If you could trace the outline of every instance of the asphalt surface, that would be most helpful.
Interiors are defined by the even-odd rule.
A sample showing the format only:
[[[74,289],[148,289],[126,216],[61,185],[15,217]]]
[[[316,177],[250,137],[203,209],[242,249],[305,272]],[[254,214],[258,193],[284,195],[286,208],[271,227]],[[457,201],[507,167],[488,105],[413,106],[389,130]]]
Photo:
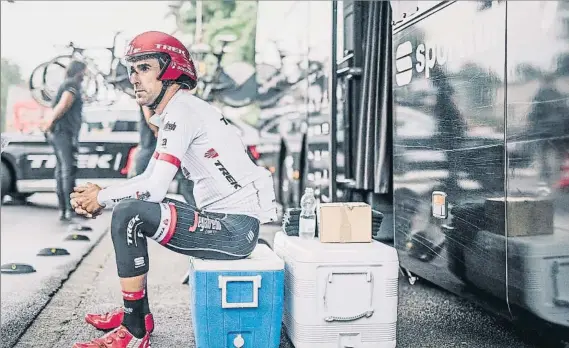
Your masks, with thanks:
[[[510,323],[485,311],[474,305],[432,285],[419,281],[412,287],[405,277],[400,277],[399,300],[398,347],[470,347],[483,348],[514,347],[518,348],[545,347],[526,342],[516,334]],[[84,322],[83,315],[88,312],[106,312],[122,303],[110,237],[108,233],[53,298],[15,346],[19,348],[44,347],[71,347],[76,341],[87,341],[102,334]],[[180,283],[188,266],[188,258],[171,252],[154,243],[149,243],[151,262],[148,282],[150,303],[157,326],[152,337],[152,347],[195,347],[193,331],[189,307],[189,287]],[[294,348],[283,331],[280,348]],[[264,228],[264,235],[272,235],[279,227],[272,226]]]
[[[73,274],[14,347],[71,347],[76,341],[88,341],[103,334],[84,323],[84,314],[88,312],[105,312],[122,305],[114,254],[110,235],[108,232],[100,243]],[[149,242],[150,269],[148,277],[148,292],[149,300],[156,324],[151,343],[153,347],[195,347],[192,324],[190,316],[189,287],[181,283],[189,266],[189,258],[172,252],[153,242]],[[265,234],[275,226],[264,229]]]
[[[110,236],[107,232],[98,244],[64,283],[29,327],[28,323],[32,313],[37,313],[49,299],[48,290],[52,285],[45,283],[40,295],[25,302],[33,310],[19,321],[13,319],[11,327],[14,332],[26,330],[15,346],[6,341],[4,324],[2,329],[3,347],[71,347],[76,341],[87,341],[103,334],[83,322],[84,314],[88,312],[106,312],[122,304],[116,271],[115,260]],[[397,347],[460,347],[493,348],[508,347],[525,348],[550,346],[531,342],[532,338],[523,334],[509,322],[465,300],[455,296],[421,279],[412,286],[408,282],[406,277],[401,276],[399,290],[399,317],[397,329]],[[181,284],[188,267],[188,258],[174,253],[150,241],[149,248],[151,262],[148,282],[150,303],[157,326],[152,337],[152,347],[195,347],[189,300],[189,286]],[[280,226],[263,226],[262,236],[272,242],[272,237]],[[34,209],[34,220],[40,220],[42,226],[53,220],[53,215],[37,216]],[[283,329],[280,348],[294,348]],[[104,230],[110,214],[106,213],[94,221]],[[6,311],[6,298],[3,293],[2,300],[3,324]],[[3,224],[7,213],[23,208],[9,210],[2,206]]]
[[[94,246],[99,239],[103,236],[109,217],[105,217],[100,220],[86,220],[80,219],[76,221],[82,225],[90,226],[92,231],[77,232],[69,223],[61,223],[58,219],[58,213],[55,207],[55,195],[38,194],[30,198],[29,202],[26,206],[5,204],[1,208],[1,264],[22,263],[32,266],[37,272],[22,274],[1,274],[1,347],[11,347],[30,324],[83,258]],[[65,248],[71,255],[59,256],[36,256],[42,248]],[[75,233],[83,234],[89,237],[90,241],[64,241],[66,237]]]

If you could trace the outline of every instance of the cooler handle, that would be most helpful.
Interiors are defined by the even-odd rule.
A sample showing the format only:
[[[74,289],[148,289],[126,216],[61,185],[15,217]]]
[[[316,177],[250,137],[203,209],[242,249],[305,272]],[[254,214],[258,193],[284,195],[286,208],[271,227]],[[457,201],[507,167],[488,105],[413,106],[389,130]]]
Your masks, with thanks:
[[[362,274],[366,274],[366,280],[370,285],[370,302],[368,310],[356,315],[352,316],[328,316],[323,319],[328,322],[339,321],[353,321],[365,317],[370,317],[374,314],[373,303],[373,291],[374,287],[373,274],[370,272],[333,272],[328,275],[328,279],[325,283],[324,296],[324,306],[327,310],[326,291],[328,283],[332,283],[333,275],[343,275]]]
[[[254,276],[218,276],[219,288],[222,289],[222,308],[258,308],[258,290],[261,286],[262,275],[256,275]],[[231,303],[227,302],[227,282],[253,282],[253,302],[233,302]]]

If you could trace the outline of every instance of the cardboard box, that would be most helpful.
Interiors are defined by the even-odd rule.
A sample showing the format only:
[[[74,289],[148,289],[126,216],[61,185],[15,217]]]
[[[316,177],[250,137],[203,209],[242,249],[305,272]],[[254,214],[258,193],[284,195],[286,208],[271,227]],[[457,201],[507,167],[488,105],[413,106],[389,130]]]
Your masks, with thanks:
[[[317,210],[318,218],[319,240],[323,243],[363,243],[372,241],[372,213],[371,208],[368,204],[359,202],[346,202],[342,203],[321,203]]]

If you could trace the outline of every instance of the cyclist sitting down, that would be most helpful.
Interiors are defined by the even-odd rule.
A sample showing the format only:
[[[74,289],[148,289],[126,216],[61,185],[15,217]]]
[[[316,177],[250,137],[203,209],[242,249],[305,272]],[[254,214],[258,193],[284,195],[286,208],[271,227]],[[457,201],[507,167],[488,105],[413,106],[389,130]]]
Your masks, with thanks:
[[[231,260],[245,258],[252,252],[257,243],[260,224],[276,220],[275,194],[270,172],[254,164],[250,159],[236,131],[214,107],[189,93],[196,85],[197,76],[191,56],[181,42],[168,34],[152,31],[140,34],[131,41],[125,57],[129,64],[130,80],[134,87],[137,103],[155,110],[150,121],[159,128],[158,139],[153,157],[143,173],[119,185],[103,188],[91,183],[76,188],[71,195],[73,207],[77,213],[92,217],[99,215],[105,206],[116,203],[112,212],[111,232],[124,303],[123,308],[104,314],[86,314],[86,321],[100,330],[113,330],[102,337],[87,343],[76,343],[73,347],[146,348],[150,346],[150,334],[155,326],[149,308],[146,287],[146,275],[149,269],[147,237],[175,252],[200,258]],[[185,176],[194,182],[194,197],[198,208],[165,197],[169,186],[180,168]]]

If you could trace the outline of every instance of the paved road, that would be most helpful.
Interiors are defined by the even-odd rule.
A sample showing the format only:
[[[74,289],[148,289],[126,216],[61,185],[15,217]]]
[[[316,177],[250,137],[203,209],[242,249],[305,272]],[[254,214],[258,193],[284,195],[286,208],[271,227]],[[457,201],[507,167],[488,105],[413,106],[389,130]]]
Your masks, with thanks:
[[[398,347],[413,348],[419,347],[534,348],[546,346],[533,344],[517,335],[509,323],[449,293],[429,284],[420,281],[412,287],[403,277],[400,281],[398,336]],[[88,340],[101,334],[84,323],[83,314],[90,311],[106,311],[121,304],[111,239],[108,233],[58,292],[19,341],[15,348],[48,347],[70,347],[74,342]],[[188,266],[187,258],[168,251],[155,243],[150,243],[149,300],[158,325],[152,338],[152,347],[195,347],[194,338],[189,308],[189,288],[180,282]],[[294,348],[283,334],[280,348]],[[273,226],[263,229],[264,235],[271,235],[277,228]]]
[[[80,220],[76,222],[93,227],[93,232],[81,232],[89,237],[90,241],[63,241],[67,236],[77,232],[72,230],[70,224],[64,224],[58,221],[58,213],[55,207],[57,197],[53,194],[39,194],[31,197],[28,206],[2,205],[1,210],[1,265],[8,264],[15,262],[28,264],[34,267],[36,273],[22,274],[1,274],[1,323],[2,347],[11,347],[50,299],[53,294],[60,288],[62,283],[76,267],[86,253],[90,251],[103,234],[104,228],[108,223],[108,217],[100,220]],[[71,255],[43,257],[35,255],[45,247],[50,248],[65,248]]]

